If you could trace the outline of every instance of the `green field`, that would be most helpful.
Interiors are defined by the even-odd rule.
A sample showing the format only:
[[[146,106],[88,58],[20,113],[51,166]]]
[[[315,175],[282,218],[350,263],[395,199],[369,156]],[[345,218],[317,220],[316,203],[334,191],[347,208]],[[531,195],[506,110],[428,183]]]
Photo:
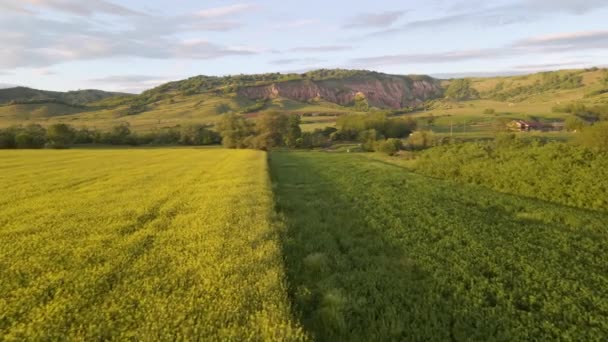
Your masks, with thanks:
[[[0,243],[0,340],[227,340],[410,341],[505,341],[534,340],[599,341],[608,337],[607,213],[495,192],[482,187],[429,178],[364,154],[313,152],[265,152],[245,150],[167,148],[163,149],[111,149],[43,151],[0,151]]]
[[[305,327],[317,340],[330,341],[416,340],[421,341],[484,341],[563,340],[582,341],[601,340],[608,335],[608,270],[605,261],[608,256],[606,251],[608,214],[567,207],[536,200],[496,193],[477,186],[468,186],[436,180],[411,173],[400,167],[355,154],[323,153],[272,153],[271,172],[276,191],[277,209],[282,213],[287,225],[284,250],[291,297]]]

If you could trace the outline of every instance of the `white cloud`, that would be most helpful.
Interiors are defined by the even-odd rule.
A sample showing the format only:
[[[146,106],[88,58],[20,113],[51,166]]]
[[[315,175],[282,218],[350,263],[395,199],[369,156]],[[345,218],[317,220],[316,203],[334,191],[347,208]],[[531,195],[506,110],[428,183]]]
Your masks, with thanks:
[[[289,52],[306,53],[314,53],[331,52],[335,52],[352,50],[353,48],[352,46],[342,45],[322,45],[320,46],[305,46],[292,48],[288,50]]]
[[[411,64],[426,64],[447,63],[470,60],[491,59],[506,57],[514,54],[514,52],[503,49],[482,49],[478,50],[460,50],[440,52],[407,54],[386,55],[351,59],[351,63],[358,65],[370,67],[373,66],[396,65]]]
[[[296,20],[272,25],[271,28],[274,30],[291,29],[304,27],[319,24],[321,20],[315,19],[299,19],[301,20]]]
[[[0,0],[0,7],[11,9],[16,11],[32,13],[37,10],[44,9],[62,12],[80,16],[91,16],[100,13],[125,16],[132,15],[141,15],[141,13],[106,0],[85,1],[67,0],[20,0],[18,5],[8,3],[14,0]]]
[[[121,17],[111,24],[119,29],[108,30],[96,21],[78,17],[63,18],[63,20],[49,19],[45,15],[9,14],[0,12],[0,44],[11,48],[0,50],[0,69],[7,69],[21,67],[46,68],[63,62],[118,57],[137,57],[157,59],[213,59],[228,56],[250,55],[258,52],[241,48],[231,48],[207,41],[183,41],[176,37],[179,33],[229,30],[239,27],[238,23],[200,18],[188,15],[160,17],[146,16],[133,16]],[[54,4],[59,1],[41,0],[27,0]]]
[[[203,18],[214,18],[223,17],[240,13],[254,10],[258,8],[258,6],[250,4],[236,4],[228,6],[207,9],[197,12],[196,16]]]
[[[407,12],[403,11],[386,11],[388,12],[376,13],[368,13],[360,14],[350,19],[344,26],[344,28],[384,28],[392,26],[395,22],[399,20]]]
[[[523,48],[534,49],[540,51],[574,51],[596,49],[604,49],[608,48],[608,30],[602,31],[587,31],[563,33],[551,35],[532,37],[515,43],[513,46]]]

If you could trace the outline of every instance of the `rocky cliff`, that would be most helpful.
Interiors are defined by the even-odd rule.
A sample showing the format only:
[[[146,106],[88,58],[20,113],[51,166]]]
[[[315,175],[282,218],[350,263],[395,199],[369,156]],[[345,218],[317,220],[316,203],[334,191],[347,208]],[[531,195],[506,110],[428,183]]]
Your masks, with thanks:
[[[376,107],[397,109],[415,106],[427,100],[441,96],[441,87],[439,81],[427,76],[400,76],[375,73],[365,75],[333,80],[299,80],[273,83],[268,85],[242,87],[238,90],[238,94],[253,100],[281,97],[303,102],[318,98],[341,105],[348,105],[352,103],[356,94],[360,93],[364,94],[370,105]]]

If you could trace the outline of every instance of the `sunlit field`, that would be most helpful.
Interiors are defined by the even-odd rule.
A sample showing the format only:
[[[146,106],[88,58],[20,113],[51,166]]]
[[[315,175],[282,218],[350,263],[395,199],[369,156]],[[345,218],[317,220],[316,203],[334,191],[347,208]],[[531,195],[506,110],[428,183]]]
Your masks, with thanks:
[[[63,340],[376,341],[487,341],[556,340],[589,341],[602,340],[608,332],[607,213],[498,192],[485,187],[425,177],[388,160],[355,153],[325,152],[267,152],[249,150],[162,148],[150,149],[14,150],[0,152],[0,298],[0,340]]]
[[[130,150],[0,151],[0,340],[180,340],[296,340],[304,338],[301,330],[292,318],[287,295],[278,229],[272,222],[272,201],[264,152],[192,149],[142,149]]]

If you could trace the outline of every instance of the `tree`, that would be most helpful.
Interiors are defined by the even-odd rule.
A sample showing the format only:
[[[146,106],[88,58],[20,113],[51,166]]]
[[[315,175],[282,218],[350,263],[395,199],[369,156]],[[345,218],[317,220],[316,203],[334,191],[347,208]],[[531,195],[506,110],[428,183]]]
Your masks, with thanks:
[[[256,123],[258,133],[257,140],[257,147],[266,150],[274,147],[283,146],[285,143],[285,138],[289,130],[290,125],[289,118],[287,115],[276,112],[266,112],[259,117]]]
[[[17,129],[14,127],[4,129],[0,129],[0,149],[14,148],[16,147],[15,142],[15,137]]]
[[[285,144],[291,148],[298,147],[298,143],[302,135],[302,131],[300,127],[301,121],[301,117],[298,115],[291,115],[288,120],[288,124],[287,131],[285,137]]]
[[[387,120],[384,129],[381,133],[387,138],[406,138],[416,129],[417,125],[416,121],[411,118],[392,118]]]
[[[215,112],[218,114],[224,114],[232,111],[232,109],[229,104],[223,103],[221,103],[215,106]]]
[[[376,146],[376,151],[384,153],[389,155],[393,155],[402,149],[403,145],[401,140],[399,139],[390,138],[390,139],[379,141]]]
[[[130,126],[128,122],[124,122],[117,125],[112,128],[110,132],[105,135],[104,142],[109,143],[115,145],[132,145],[137,143],[135,137],[130,130]]]
[[[566,130],[571,131],[578,131],[582,130],[586,123],[585,121],[575,116],[569,116],[565,121],[565,126]]]
[[[23,128],[17,128],[14,139],[15,147],[20,148],[40,148],[44,147],[45,141],[46,130],[41,126],[37,124],[31,124]]]
[[[471,81],[468,79],[456,79],[451,81],[445,93],[445,98],[455,101],[461,101],[473,99],[478,98],[479,94],[471,85]]]
[[[361,132],[372,129],[387,138],[404,138],[408,136],[416,129],[416,122],[410,118],[389,118],[386,113],[372,113],[374,114],[364,115],[357,114],[351,115],[345,115],[338,117],[336,125],[338,129],[338,139],[351,140],[357,139]]]
[[[360,112],[365,112],[369,111],[369,104],[364,93],[358,92],[354,97],[354,104],[355,110],[359,111]]]
[[[377,140],[385,138],[374,129],[369,129],[363,131],[359,133],[358,140],[362,143],[361,146],[363,150],[368,151],[374,151],[375,145]]]
[[[68,125],[59,123],[61,124],[54,124],[48,127],[46,137],[48,147],[57,148],[65,148],[74,142],[75,136],[75,132],[73,128]]]
[[[432,131],[417,131],[410,135],[407,140],[407,144],[409,148],[414,149],[425,149],[432,146],[434,143],[435,139]]]
[[[195,124],[191,125],[186,125],[180,130],[179,143],[185,145],[210,145],[220,141],[219,137],[217,133],[212,131],[205,125],[200,125]]]
[[[243,116],[233,113],[229,113],[222,116],[221,120],[217,123],[217,129],[221,136],[223,145],[228,148],[243,148],[248,146],[244,144],[246,138],[254,135],[252,124],[246,120]]]

